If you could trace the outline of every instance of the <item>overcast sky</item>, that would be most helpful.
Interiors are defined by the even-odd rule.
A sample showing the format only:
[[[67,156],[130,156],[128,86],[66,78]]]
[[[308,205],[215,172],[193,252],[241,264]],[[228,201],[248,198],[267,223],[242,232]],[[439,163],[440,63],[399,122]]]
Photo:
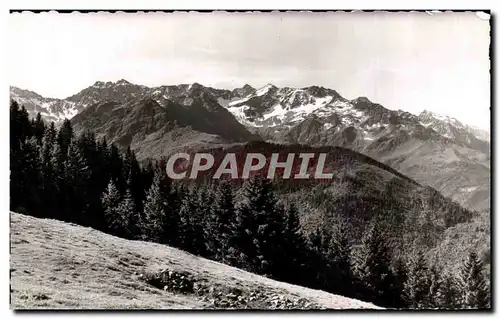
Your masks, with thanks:
[[[316,85],[332,88],[348,99],[364,96],[391,109],[402,109],[417,114],[425,109],[455,117],[465,123],[489,128],[490,115],[489,52],[489,21],[470,13],[444,13],[440,14],[414,13],[242,13],[108,14],[11,14],[9,24],[9,84],[31,90],[45,96],[63,98],[73,94],[97,81],[114,81],[124,78],[134,83],[152,86],[198,82],[204,85],[231,89],[247,83],[255,87],[270,83],[280,86],[302,87]]]

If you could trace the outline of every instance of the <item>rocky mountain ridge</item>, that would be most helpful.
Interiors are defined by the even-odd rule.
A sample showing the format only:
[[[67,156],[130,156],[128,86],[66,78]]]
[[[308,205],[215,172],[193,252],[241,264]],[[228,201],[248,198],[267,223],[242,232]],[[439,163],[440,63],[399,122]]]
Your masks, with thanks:
[[[335,90],[317,86],[301,88],[277,87],[271,83],[257,89],[247,85],[233,90],[219,89],[204,86],[199,83],[150,87],[133,84],[125,80],[114,82],[98,82],[74,95],[64,99],[45,98],[33,92],[11,87],[11,97],[24,105],[32,117],[39,111],[45,119],[60,122],[65,118],[71,118],[77,132],[89,129],[122,145],[134,147],[142,158],[165,156],[174,151],[185,149],[209,148],[260,139],[283,144],[303,144],[311,146],[337,146],[346,147],[370,156],[392,167],[422,183],[428,184],[468,207],[482,209],[489,207],[490,161],[489,133],[452,118],[425,111],[418,115],[400,110],[390,110],[364,97],[351,100],[344,98]]]

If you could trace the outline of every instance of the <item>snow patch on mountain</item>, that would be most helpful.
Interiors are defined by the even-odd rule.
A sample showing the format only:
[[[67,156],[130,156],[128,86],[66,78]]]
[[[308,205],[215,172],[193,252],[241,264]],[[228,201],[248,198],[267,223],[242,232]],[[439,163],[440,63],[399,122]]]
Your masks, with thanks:
[[[490,133],[486,131],[476,127],[464,124],[458,120],[452,117],[445,115],[438,114],[430,111],[424,110],[418,117],[420,121],[420,124],[426,127],[430,127],[442,135],[448,138],[455,138],[462,136],[465,141],[470,143],[470,138],[467,133],[471,134],[478,139],[489,142],[490,140]]]
[[[276,87],[271,84],[268,84],[259,89],[255,92],[254,96],[260,96],[264,95],[270,90]]]
[[[285,116],[289,118],[291,122],[296,122],[305,118],[305,116],[325,106],[332,99],[331,95],[326,97],[316,99],[315,102],[307,104],[303,104],[297,107],[292,108],[288,105],[276,104],[273,108],[271,112],[263,114],[263,119],[266,120],[274,117],[281,120],[285,119]]]

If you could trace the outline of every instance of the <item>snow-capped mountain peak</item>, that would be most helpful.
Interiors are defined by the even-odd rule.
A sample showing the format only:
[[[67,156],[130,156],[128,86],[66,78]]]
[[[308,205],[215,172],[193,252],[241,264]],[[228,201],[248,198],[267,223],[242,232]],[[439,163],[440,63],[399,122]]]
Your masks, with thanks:
[[[260,96],[264,95],[270,91],[276,89],[277,87],[269,83],[264,86],[258,89],[257,90],[254,95],[256,96]]]
[[[446,115],[442,115],[437,113],[426,110],[420,113],[418,117],[422,126],[429,127],[435,130],[439,133],[448,138],[462,138],[469,139],[471,138],[465,135],[472,134],[475,138],[489,142],[490,140],[490,134],[485,130],[472,126],[464,124],[455,118]]]
[[[127,85],[131,84],[130,82],[124,79],[121,79],[115,83],[118,85]]]
[[[299,88],[285,87],[279,88],[270,83],[256,89],[247,84],[240,88],[228,90],[206,87],[198,83],[164,86],[151,88],[131,83],[123,78],[115,82],[97,81],[91,86],[65,99],[45,98],[34,92],[11,87],[11,97],[25,106],[33,118],[39,111],[46,120],[58,122],[72,117],[91,105],[107,101],[114,101],[124,103],[134,100],[150,97],[162,105],[170,100],[183,105],[192,105],[197,98],[207,108],[215,102],[226,108],[241,123],[249,128],[262,129],[285,132],[313,115],[325,130],[342,130],[349,127],[355,127],[366,140],[372,140],[380,136],[381,132],[390,126],[395,130],[420,132],[414,125],[422,125],[426,131],[432,130],[443,137],[456,140],[467,144],[474,143],[477,139],[489,142],[489,133],[476,127],[466,125],[454,118],[425,110],[419,116],[403,111],[391,111],[365,97],[360,97],[350,100],[344,98],[334,90],[317,86]]]
[[[44,97],[32,91],[22,89],[15,87],[11,87],[10,90],[11,99],[15,100],[26,108],[30,117],[35,117],[39,112],[43,118],[49,121],[53,121],[56,123],[60,123],[64,119],[73,117],[78,111],[76,110],[73,102],[64,100]]]
[[[422,111],[419,116],[422,122],[426,124],[432,122],[436,120],[448,123],[455,126],[464,127],[464,124],[463,124],[455,118],[445,115],[443,115],[426,110]]]

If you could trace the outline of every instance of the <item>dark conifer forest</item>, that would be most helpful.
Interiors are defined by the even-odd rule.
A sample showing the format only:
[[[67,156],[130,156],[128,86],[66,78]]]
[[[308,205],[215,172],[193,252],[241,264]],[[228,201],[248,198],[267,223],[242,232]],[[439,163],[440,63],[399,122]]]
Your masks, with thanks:
[[[304,232],[300,218],[306,207],[299,198],[281,199],[285,186],[266,179],[255,177],[244,182],[214,181],[196,184],[169,180],[162,161],[139,162],[133,150],[119,146],[97,137],[91,131],[76,135],[69,120],[65,120],[60,127],[44,122],[39,114],[35,119],[30,119],[25,108],[12,100],[10,106],[10,207],[12,211],[37,217],[55,219],[93,228],[122,238],[161,243],[213,260],[281,281],[325,291],[370,302],[386,308],[437,309],[485,309],[490,307],[489,280],[486,275],[483,258],[472,251],[463,262],[460,273],[446,272],[424,253],[434,243],[433,232],[423,232],[417,249],[394,249],[393,234],[389,234],[387,223],[397,223],[397,216],[381,213],[379,218],[372,218],[365,227],[356,228],[356,223],[339,219],[332,228],[319,225],[311,231]],[[349,202],[339,201],[326,208],[333,210]],[[385,209],[383,204],[365,203],[377,209]],[[450,226],[460,221],[445,215]],[[311,203],[318,199],[319,193],[309,195]]]

